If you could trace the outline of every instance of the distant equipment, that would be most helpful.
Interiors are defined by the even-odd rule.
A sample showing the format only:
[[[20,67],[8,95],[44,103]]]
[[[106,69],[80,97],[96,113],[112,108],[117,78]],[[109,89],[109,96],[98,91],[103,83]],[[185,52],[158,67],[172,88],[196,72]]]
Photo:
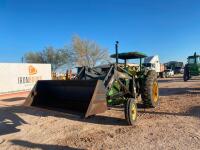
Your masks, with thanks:
[[[175,74],[182,73],[182,69],[184,68],[183,62],[174,61],[170,61],[170,62],[163,64],[165,65],[167,69],[172,69],[173,70]]]
[[[191,79],[192,76],[196,76],[200,75],[200,55],[198,55],[197,56],[196,51],[193,56],[189,56],[187,59],[187,63],[184,68],[184,74],[183,78],[185,82],[186,81],[190,79]]]
[[[173,77],[174,75],[174,71],[171,69],[167,69],[163,72],[165,72],[165,77]]]

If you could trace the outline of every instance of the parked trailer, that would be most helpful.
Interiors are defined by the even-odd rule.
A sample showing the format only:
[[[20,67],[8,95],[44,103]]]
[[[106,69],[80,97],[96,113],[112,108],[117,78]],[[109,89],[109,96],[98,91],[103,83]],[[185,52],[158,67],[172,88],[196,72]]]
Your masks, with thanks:
[[[144,61],[143,66],[147,67],[145,68],[149,70],[154,70],[157,74],[158,77],[165,78],[166,76],[165,69],[166,69],[164,65],[165,64],[161,64],[159,58],[159,56],[157,55],[153,56],[150,56],[145,58]]]
[[[46,64],[20,63],[0,63],[0,95],[5,94],[20,92],[26,91],[30,91],[38,80],[50,80],[51,78],[51,66],[50,64]]]

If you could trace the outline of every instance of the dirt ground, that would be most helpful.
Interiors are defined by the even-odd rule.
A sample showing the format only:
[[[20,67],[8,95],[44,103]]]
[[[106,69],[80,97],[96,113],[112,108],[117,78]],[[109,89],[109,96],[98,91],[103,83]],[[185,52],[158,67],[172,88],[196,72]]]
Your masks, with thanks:
[[[0,96],[0,149],[4,150],[12,149],[16,150],[31,149],[40,149],[44,150],[59,149],[116,149],[194,149],[200,149],[200,76],[187,82],[183,82],[182,77],[174,77],[176,78],[161,79],[159,80],[160,92],[160,105],[155,109],[150,109],[138,108],[139,114],[137,122],[135,126],[127,126],[124,117],[123,109],[119,108],[113,108],[105,113],[88,119],[81,119],[79,116],[31,107],[26,107],[21,105],[28,93],[15,94],[11,96]]]

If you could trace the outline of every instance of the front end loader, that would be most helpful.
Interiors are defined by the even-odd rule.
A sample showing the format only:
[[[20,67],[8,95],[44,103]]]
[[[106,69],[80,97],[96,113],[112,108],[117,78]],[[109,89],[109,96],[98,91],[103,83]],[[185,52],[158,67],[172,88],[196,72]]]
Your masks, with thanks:
[[[157,107],[159,100],[159,91],[156,72],[151,70],[147,70],[142,64],[142,59],[147,56],[142,53],[136,52],[122,53],[118,53],[118,41],[115,46],[116,50],[115,54],[111,55],[112,58],[116,58],[116,63],[99,66],[91,68],[87,67],[82,67],[78,68],[78,72],[75,80],[65,80],[67,81],[60,80],[42,81],[38,81],[37,83],[30,93],[26,100],[25,105],[30,106],[42,107],[44,108],[58,110],[68,110],[73,112],[77,112],[81,114],[86,118],[92,116],[96,114],[105,112],[108,106],[120,105],[124,105],[124,111],[126,120],[129,125],[133,125],[137,118],[137,99],[141,97],[145,107]],[[130,59],[139,59],[141,64],[134,66],[126,63]],[[119,59],[125,60],[123,64],[119,63],[118,60]]]

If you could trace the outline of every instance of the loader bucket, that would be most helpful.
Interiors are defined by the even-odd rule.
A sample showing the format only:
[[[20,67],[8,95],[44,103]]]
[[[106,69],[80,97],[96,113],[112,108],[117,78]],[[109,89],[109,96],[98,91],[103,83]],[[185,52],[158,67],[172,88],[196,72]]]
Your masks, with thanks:
[[[72,111],[76,112],[81,113],[83,114],[85,118],[92,115],[105,112],[107,109],[106,95],[106,91],[102,81],[100,80],[64,80],[66,81],[60,80],[41,80],[36,83],[36,84],[30,93],[25,102],[24,105],[29,106],[34,106],[39,107],[56,110],[68,111]]]

